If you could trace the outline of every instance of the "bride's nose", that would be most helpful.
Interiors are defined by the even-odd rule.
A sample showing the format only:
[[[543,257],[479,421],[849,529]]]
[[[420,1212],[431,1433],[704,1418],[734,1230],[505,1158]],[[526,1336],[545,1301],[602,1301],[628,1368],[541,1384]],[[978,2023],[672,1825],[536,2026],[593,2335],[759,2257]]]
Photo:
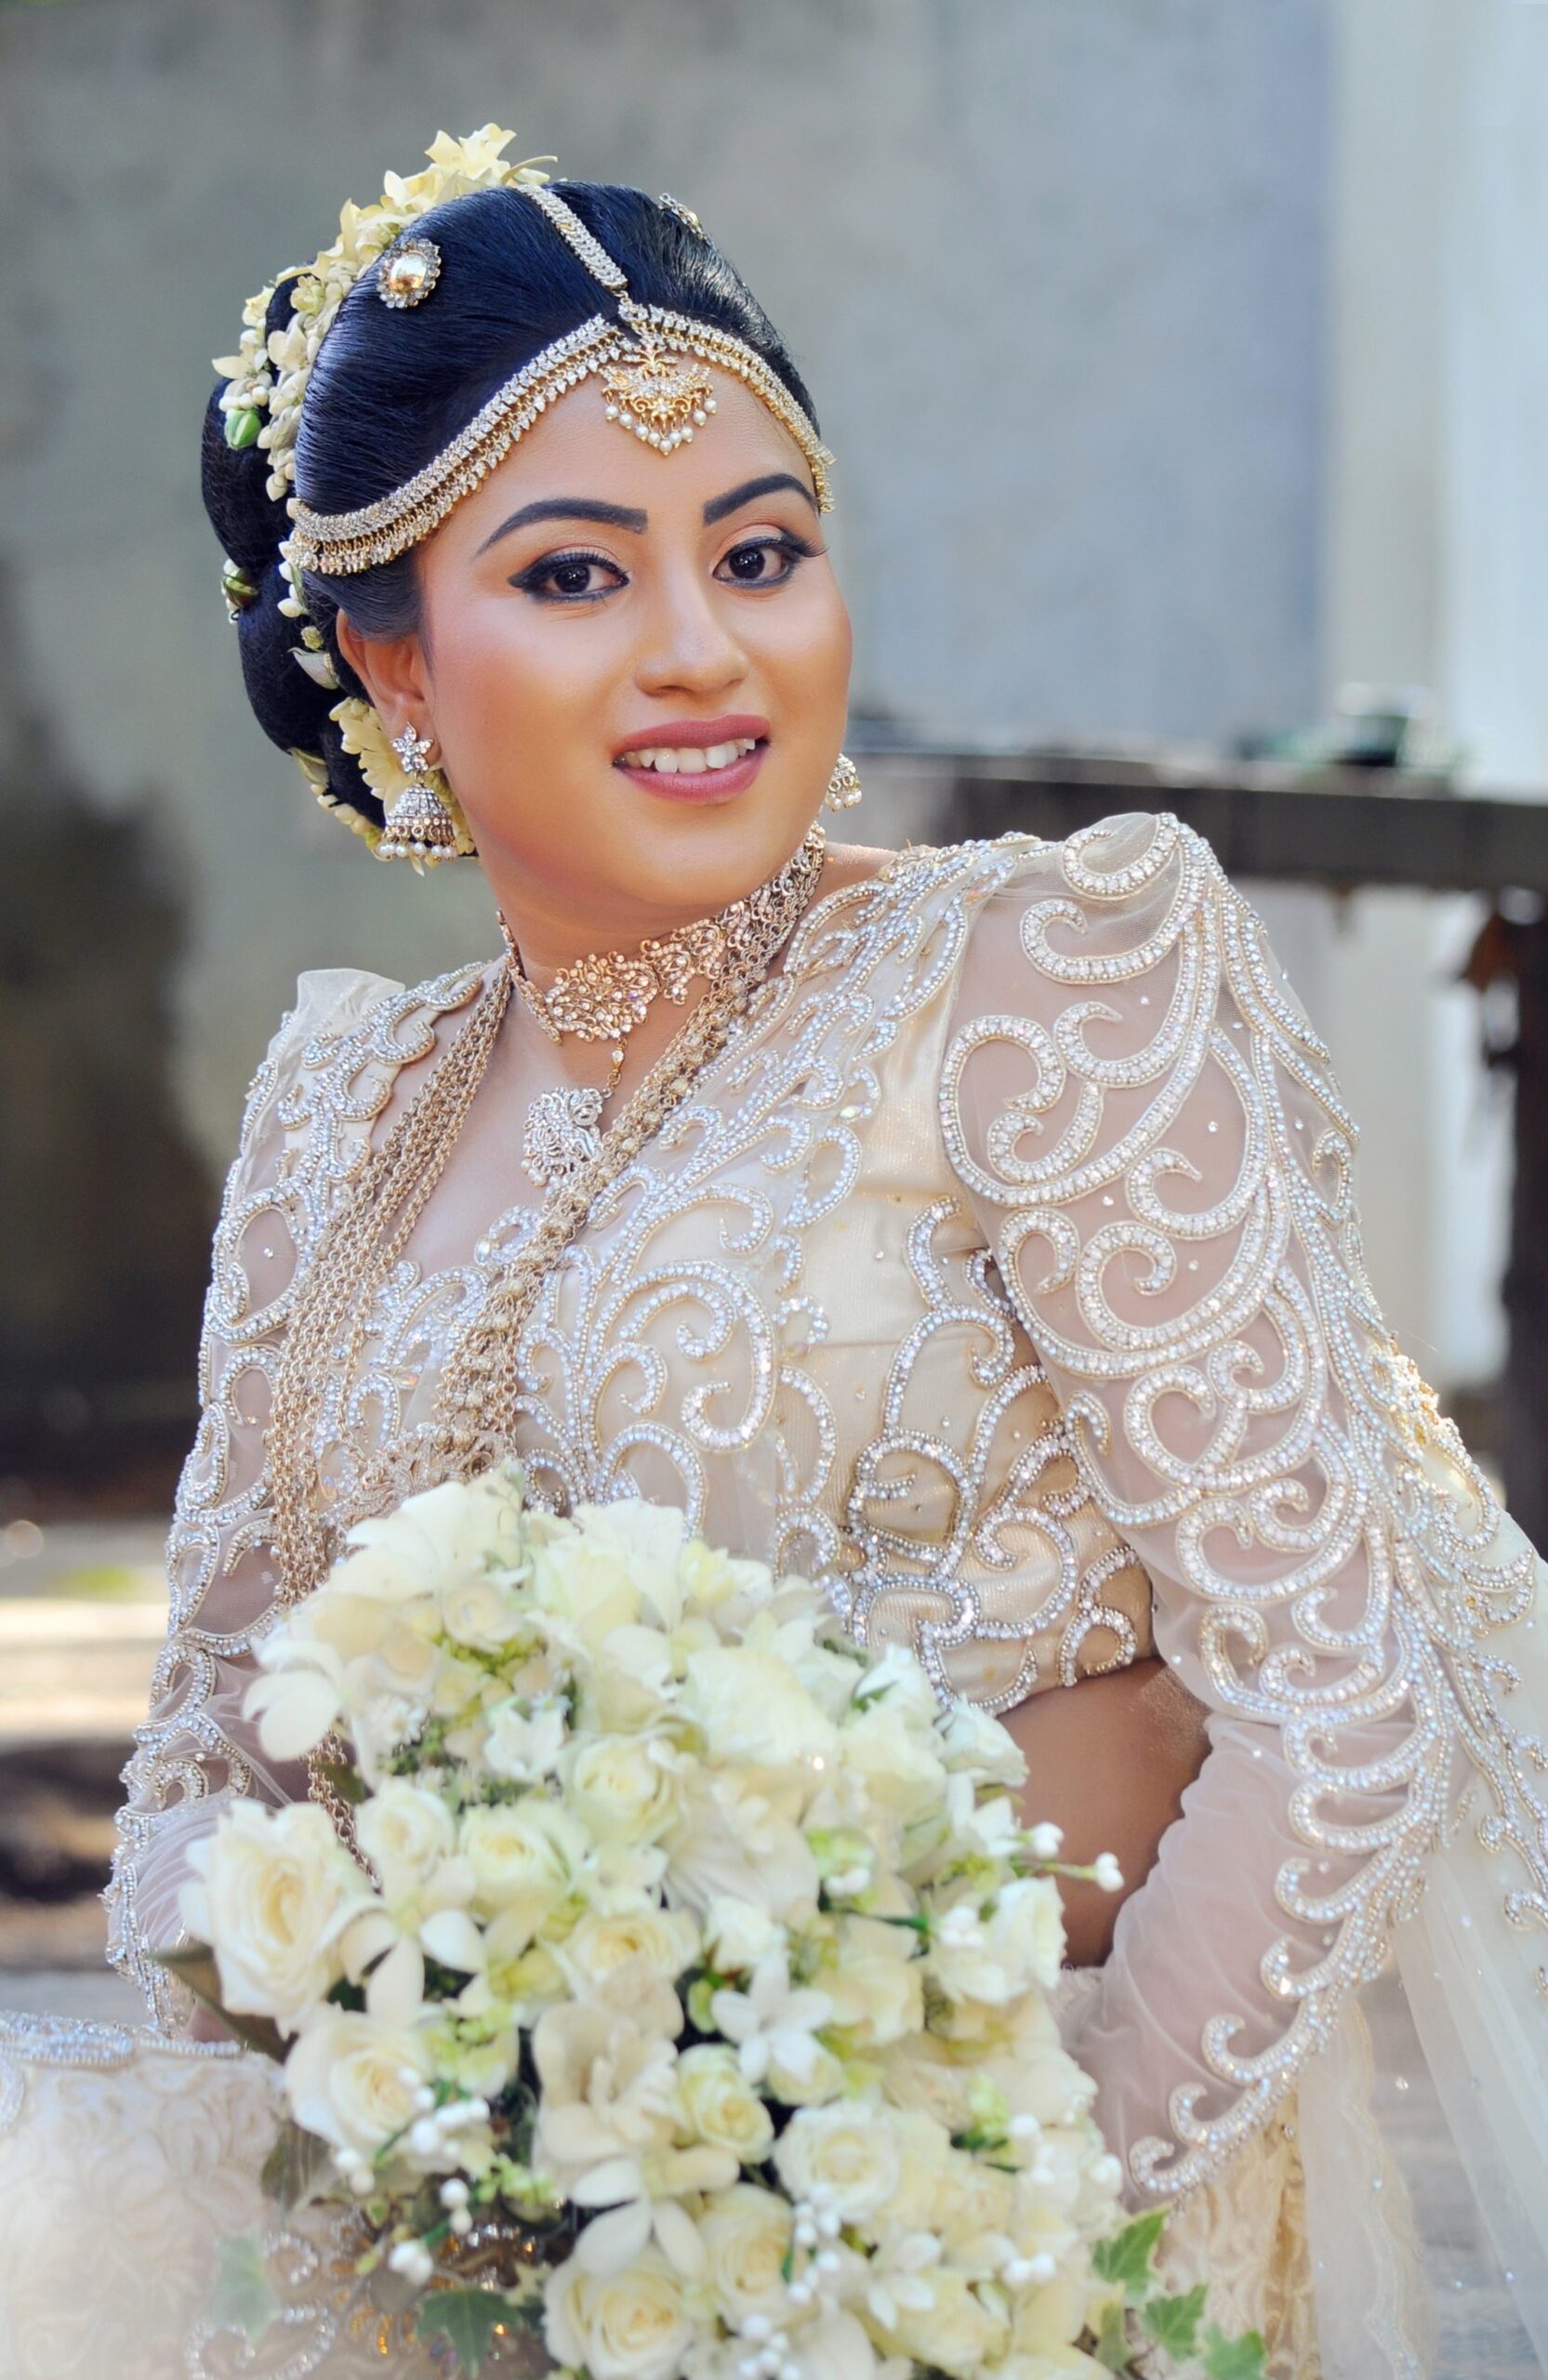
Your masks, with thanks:
[[[702,696],[714,695],[737,684],[747,674],[747,658],[714,596],[716,591],[695,568],[663,574],[647,615],[635,673],[641,693],[658,694],[678,691]]]

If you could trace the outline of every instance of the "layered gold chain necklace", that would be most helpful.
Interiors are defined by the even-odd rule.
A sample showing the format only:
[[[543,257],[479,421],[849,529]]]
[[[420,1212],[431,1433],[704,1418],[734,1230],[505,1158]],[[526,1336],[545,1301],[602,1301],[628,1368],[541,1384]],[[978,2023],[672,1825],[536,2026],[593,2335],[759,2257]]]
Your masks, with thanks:
[[[519,1335],[545,1280],[586,1224],[599,1198],[659,1130],[715,1057],[814,896],[822,870],[827,839],[814,825],[787,866],[742,902],[637,954],[586,959],[540,993],[526,981],[516,954],[483,988],[441,1064],[324,1223],[290,1316],[267,1433],[267,1455],[282,1602],[298,1601],[322,1579],[350,1525],[444,1478],[475,1476],[506,1452],[519,1396]],[[681,1003],[695,974],[708,979],[702,998],[604,1133],[601,1109],[566,1109],[550,1152],[561,1157],[536,1225],[500,1275],[443,1369],[430,1421],[388,1447],[360,1473],[343,1511],[321,1474],[321,1441],[331,1395],[347,1405],[378,1293],[441,1179],[485,1071],[514,987],[555,1038],[565,1030],[621,1045],[658,996]],[[528,1114],[528,1157],[536,1129]]]

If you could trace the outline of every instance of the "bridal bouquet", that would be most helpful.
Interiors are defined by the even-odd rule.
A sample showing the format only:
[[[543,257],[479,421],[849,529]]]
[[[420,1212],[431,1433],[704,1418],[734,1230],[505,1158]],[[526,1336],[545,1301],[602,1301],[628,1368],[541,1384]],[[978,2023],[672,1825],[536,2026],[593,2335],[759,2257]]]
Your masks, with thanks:
[[[1025,1767],[1008,1732],[969,1705],[943,1711],[913,1656],[848,1645],[814,1588],[688,1538],[681,1513],[630,1501],[556,1518],[528,1508],[516,1466],[428,1492],[353,1531],[344,1559],[265,1642],[250,1701],[270,1759],[310,1760],[353,1844],[315,1800],[277,1810],[237,1801],[196,1854],[183,1917],[198,1946],[170,1958],[245,2039],[282,2059],[286,2120],[270,2173],[284,2199],[348,2201],[361,2273],[446,2366],[470,2372],[507,2357],[610,2380],[905,2380],[915,2372],[1025,2380],[1119,2360],[1125,2304],[1145,2300],[1158,2217],[1120,2231],[1118,2171],[1089,2114],[1092,2087],[1061,2047],[1049,2000],[1064,1950],[1053,1829],[1024,1827],[1012,1798]],[[258,2326],[274,2310],[255,2261],[234,2291]],[[1164,2316],[1192,2347],[1197,2292]]]

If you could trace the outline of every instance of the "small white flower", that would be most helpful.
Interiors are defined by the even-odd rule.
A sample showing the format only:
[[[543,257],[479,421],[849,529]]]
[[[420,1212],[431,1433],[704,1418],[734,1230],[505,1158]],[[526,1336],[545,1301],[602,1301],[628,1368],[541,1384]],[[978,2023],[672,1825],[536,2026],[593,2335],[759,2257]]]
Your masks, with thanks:
[[[941,2241],[931,2233],[911,2230],[883,2241],[866,2268],[866,2301],[875,2318],[888,2330],[896,2330],[902,2310],[926,2310],[933,2302],[933,2284],[927,2275],[941,2260]]]
[[[741,2073],[749,2084],[761,2081],[774,2063],[797,2077],[812,2073],[820,2045],[813,2037],[832,2015],[832,2002],[824,1991],[790,1984],[787,1952],[782,1946],[761,1957],[743,1990],[721,1988],[711,1996],[710,2012],[718,2028],[736,2047]]]

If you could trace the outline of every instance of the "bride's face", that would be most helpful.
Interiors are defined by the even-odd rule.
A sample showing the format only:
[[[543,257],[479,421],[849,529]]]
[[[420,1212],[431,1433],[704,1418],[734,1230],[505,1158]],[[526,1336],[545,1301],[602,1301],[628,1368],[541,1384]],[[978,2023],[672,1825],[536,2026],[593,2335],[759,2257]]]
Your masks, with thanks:
[[[716,375],[717,413],[691,443],[665,457],[607,421],[594,383],[568,394],[420,549],[421,624],[417,635],[390,643],[363,641],[341,621],[340,637],[394,734],[407,721],[434,738],[507,915],[536,932],[580,927],[584,947],[626,941],[711,911],[749,890],[787,858],[818,808],[843,735],[852,637],[801,453],[761,403],[730,375]],[[642,760],[674,753],[667,770]]]

